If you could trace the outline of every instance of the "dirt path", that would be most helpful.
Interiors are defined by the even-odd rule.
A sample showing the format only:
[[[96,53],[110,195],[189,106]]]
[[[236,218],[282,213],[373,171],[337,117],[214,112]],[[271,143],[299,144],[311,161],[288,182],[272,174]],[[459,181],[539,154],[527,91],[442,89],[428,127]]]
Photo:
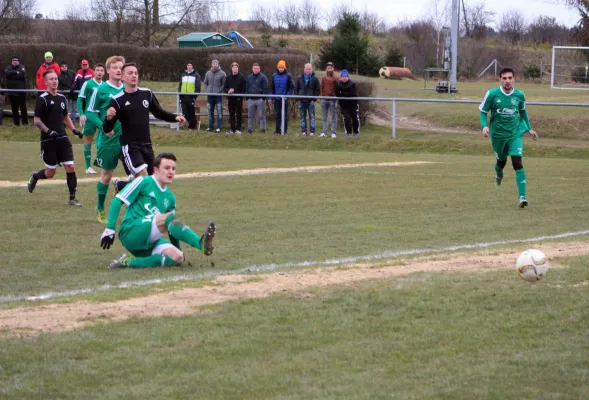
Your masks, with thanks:
[[[306,172],[313,172],[332,169],[342,169],[372,167],[394,167],[430,164],[435,162],[423,161],[410,161],[408,162],[389,162],[373,163],[343,164],[293,167],[277,168],[262,168],[222,171],[200,172],[180,174],[175,175],[175,179],[188,179],[233,176],[240,176],[287,173]],[[22,187],[27,186],[28,181],[0,181],[0,187]],[[39,180],[38,186],[49,185],[63,184],[67,181],[59,179],[53,179],[49,180]],[[84,178],[78,179],[77,183],[93,183],[97,182],[99,178]]]
[[[325,268],[285,273],[276,273],[260,275],[227,275],[216,278],[213,282],[214,286],[178,290],[115,302],[103,303],[78,302],[69,304],[54,304],[37,307],[27,307],[0,311],[0,330],[8,330],[20,336],[34,335],[43,332],[59,332],[82,328],[88,324],[99,322],[123,320],[134,317],[178,316],[200,313],[199,307],[233,300],[265,297],[278,292],[300,292],[304,296],[304,290],[311,287],[321,287],[333,285],[344,286],[361,280],[391,278],[417,272],[437,272],[480,271],[512,269],[519,252],[509,252],[441,255],[402,260],[397,259],[389,263],[369,264],[356,264],[335,268]],[[549,258],[569,256],[589,255],[589,243],[570,243],[556,244],[552,243],[540,246]]]

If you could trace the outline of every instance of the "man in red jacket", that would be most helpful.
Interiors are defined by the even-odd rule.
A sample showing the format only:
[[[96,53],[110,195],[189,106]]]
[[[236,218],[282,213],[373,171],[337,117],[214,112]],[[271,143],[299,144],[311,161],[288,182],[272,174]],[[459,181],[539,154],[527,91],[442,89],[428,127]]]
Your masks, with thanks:
[[[89,68],[89,64],[88,60],[84,59],[81,63],[81,67],[82,68],[77,71],[77,75],[75,76],[75,80],[81,80],[82,84],[87,80],[94,78],[94,72],[92,68]]]
[[[36,74],[36,85],[38,90],[43,91],[47,91],[47,86],[44,79],[43,74],[48,70],[53,70],[58,76],[61,72],[59,65],[53,61],[53,54],[49,51],[45,53],[45,61],[39,68]]]

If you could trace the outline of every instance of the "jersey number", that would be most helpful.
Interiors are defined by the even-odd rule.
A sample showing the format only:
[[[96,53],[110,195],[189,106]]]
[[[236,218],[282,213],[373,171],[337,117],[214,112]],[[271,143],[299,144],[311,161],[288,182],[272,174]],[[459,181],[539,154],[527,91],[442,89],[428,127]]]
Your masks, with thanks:
[[[103,163],[102,159],[98,158],[96,158],[96,161],[95,159],[97,165],[100,167],[102,167]]]

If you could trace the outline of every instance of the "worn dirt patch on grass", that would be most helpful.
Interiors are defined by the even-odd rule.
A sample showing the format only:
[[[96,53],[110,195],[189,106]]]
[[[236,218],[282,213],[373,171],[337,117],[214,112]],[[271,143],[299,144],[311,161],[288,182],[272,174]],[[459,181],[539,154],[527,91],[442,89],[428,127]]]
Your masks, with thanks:
[[[278,292],[293,292],[304,297],[308,288],[335,285],[343,286],[370,279],[392,278],[418,272],[439,272],[443,273],[466,271],[470,272],[506,269],[512,269],[519,252],[487,252],[441,255],[409,259],[398,259],[377,263],[352,264],[335,268],[326,268],[257,275],[227,275],[218,277],[213,281],[213,285],[201,288],[190,288],[114,302],[102,303],[79,302],[68,304],[53,304],[36,307],[19,308],[0,311],[0,330],[10,331],[20,336],[26,336],[47,332],[59,332],[82,328],[87,325],[98,322],[123,320],[136,317],[179,316],[200,313],[199,307],[234,300],[265,297]],[[550,259],[558,257],[589,255],[589,243],[571,243],[555,244],[551,243],[541,247]],[[521,284],[533,284],[525,282]]]
[[[411,161],[407,162],[389,162],[373,163],[343,164],[293,167],[277,168],[263,168],[247,169],[227,171],[197,172],[193,173],[177,174],[174,179],[190,179],[234,176],[242,176],[285,173],[308,172],[314,172],[333,169],[343,169],[369,167],[394,167],[431,164],[437,162],[421,161]],[[1,180],[0,187],[22,187],[27,186],[28,181],[7,181]],[[59,179],[38,180],[38,186],[48,185],[65,184],[67,180]],[[77,180],[78,183],[94,183],[98,182],[99,178],[82,178]]]

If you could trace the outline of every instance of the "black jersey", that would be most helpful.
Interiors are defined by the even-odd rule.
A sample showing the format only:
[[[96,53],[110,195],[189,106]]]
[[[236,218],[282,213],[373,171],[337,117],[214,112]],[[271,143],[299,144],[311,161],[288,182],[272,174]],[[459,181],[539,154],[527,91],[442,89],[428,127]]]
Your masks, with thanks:
[[[121,122],[122,132],[120,139],[121,145],[124,146],[132,143],[137,144],[144,144],[151,143],[149,117],[150,112],[157,118],[169,122],[175,122],[177,115],[163,110],[151,90],[143,88],[138,88],[135,92],[129,93],[124,91],[112,98],[110,106],[116,108],[116,116],[111,120],[105,119],[103,126],[104,132],[111,132],[117,120]]]
[[[56,139],[67,138],[65,128],[64,119],[68,114],[68,105],[66,97],[58,92],[55,96],[46,91],[45,93],[41,94],[37,100],[34,113],[34,117],[39,118],[48,129],[55,131],[61,134],[61,136]],[[51,140],[46,133],[41,131],[40,141]]]

